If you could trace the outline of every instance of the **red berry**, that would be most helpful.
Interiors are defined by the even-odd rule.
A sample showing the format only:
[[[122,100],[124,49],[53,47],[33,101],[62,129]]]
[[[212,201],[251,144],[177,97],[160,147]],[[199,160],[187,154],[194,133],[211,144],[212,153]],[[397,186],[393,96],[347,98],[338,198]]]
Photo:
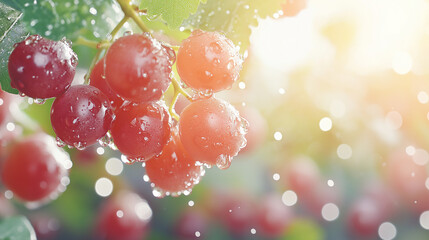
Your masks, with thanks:
[[[321,178],[320,173],[318,167],[315,162],[311,159],[302,155],[301,157],[298,157],[291,162],[286,165],[285,170],[285,185],[296,193],[299,197],[303,198],[307,198],[314,190],[315,186],[316,186],[321,182]]]
[[[69,155],[60,148],[57,147],[54,139],[48,135],[38,134],[27,138],[19,142],[12,147],[8,156],[4,161],[1,170],[1,178],[5,186],[13,192],[15,196],[24,201],[34,202],[44,200],[54,193],[62,186],[61,179],[67,175],[66,167],[71,164]]]
[[[224,169],[229,167],[233,156],[237,155],[241,148],[245,146],[246,142],[245,135],[247,127],[247,121],[241,118],[237,110],[230,104],[222,100],[213,97],[208,99],[197,100],[186,107],[183,111],[180,117],[179,126],[181,140],[184,147],[188,153],[192,158],[204,163],[211,165],[216,164],[219,168]]]
[[[184,82],[190,87],[199,91],[210,91],[217,92],[231,87],[234,82],[238,79],[241,68],[242,61],[238,52],[231,40],[217,32],[208,32],[197,30],[192,32],[191,36],[183,41],[177,56],[177,71]]]
[[[182,213],[176,222],[175,231],[180,238],[180,239],[187,240],[194,239],[192,240],[205,239],[209,225],[207,217],[201,212],[197,210],[191,209]]]
[[[282,8],[283,14],[280,16],[287,17],[291,17],[295,16],[299,13],[304,9],[305,9],[307,4],[307,0],[287,0],[282,4]]]
[[[146,162],[146,173],[154,186],[161,193],[160,197],[171,193],[175,195],[186,191],[190,192],[194,185],[198,183],[204,172],[202,165],[197,163],[195,159],[191,158],[186,152],[181,143],[176,129],[172,133],[172,138],[163,149],[161,154],[153,158]]]
[[[130,162],[137,161],[144,161],[149,159],[156,155],[160,154],[163,148],[170,138],[170,117],[165,107],[156,102],[146,102],[141,104],[132,103],[124,104],[116,113],[116,117],[112,123],[111,132],[113,140],[118,149],[127,157]]]
[[[147,231],[147,225],[152,215],[152,211],[147,202],[134,193],[128,192],[121,192],[110,198],[102,205],[99,211],[96,231],[97,239],[108,240],[142,240]]]
[[[251,198],[242,195],[236,194],[220,194],[215,196],[216,201],[212,204],[215,204],[215,214],[221,221],[228,230],[235,235],[248,235],[251,229],[255,227],[256,207],[254,203]]]
[[[265,236],[270,237],[279,237],[286,232],[287,229],[293,218],[293,213],[291,208],[283,204],[281,200],[281,196],[275,195],[269,195],[263,199],[262,203],[258,207],[256,221],[257,223],[255,229],[257,229],[257,232]]]
[[[123,104],[124,100],[113,91],[107,83],[106,81],[105,72],[105,58],[101,58],[103,59],[99,60],[93,69],[90,76],[90,85],[93,86],[97,88],[106,95],[110,101],[111,104],[114,109],[118,108]]]
[[[116,40],[111,46],[106,54],[105,69],[106,80],[110,86],[112,90],[125,99],[136,102],[159,100],[171,81],[170,77],[172,64],[170,53],[157,40],[142,34],[135,34],[122,37]]]
[[[56,98],[51,109],[51,120],[52,126],[58,138],[67,144],[79,148],[83,148],[94,143],[105,135],[111,126],[113,115],[109,101],[105,95],[98,89],[92,86],[86,85],[76,85],[71,87],[62,95]]]
[[[358,235],[365,236],[375,236],[379,227],[384,221],[388,220],[388,216],[384,214],[383,209],[383,203],[369,197],[362,197],[353,203],[348,214],[348,226],[351,231]]]
[[[58,96],[68,89],[73,79],[78,61],[77,56],[66,41],[54,41],[46,39],[38,35],[31,35],[25,40],[17,44],[15,48],[12,52],[9,58],[8,67],[9,75],[11,79],[11,86],[19,90],[21,93],[33,98],[44,99]]]
[[[60,223],[58,219],[57,218],[46,213],[36,213],[38,214],[30,215],[29,219],[33,227],[37,237],[37,239],[42,240],[47,240],[58,239],[58,237],[60,230]]]
[[[391,187],[398,195],[403,203],[419,213],[428,209],[429,209],[429,192],[425,184],[429,176],[426,166],[417,164],[413,161],[413,157],[408,155],[401,148],[401,151],[393,152],[388,158],[387,163],[383,170],[386,177],[386,180]]]

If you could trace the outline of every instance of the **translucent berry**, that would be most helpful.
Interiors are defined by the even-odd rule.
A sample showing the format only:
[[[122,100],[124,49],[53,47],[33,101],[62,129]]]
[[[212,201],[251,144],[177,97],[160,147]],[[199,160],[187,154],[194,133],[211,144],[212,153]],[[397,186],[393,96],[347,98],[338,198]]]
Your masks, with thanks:
[[[105,72],[105,58],[101,58],[103,59],[99,60],[93,69],[90,76],[90,85],[93,86],[97,88],[107,96],[113,108],[116,109],[120,107],[123,104],[124,100],[113,91],[107,83],[106,81]]]
[[[54,41],[46,39],[38,35],[32,35],[16,45],[9,58],[8,67],[9,75],[11,79],[11,86],[17,89],[20,93],[33,98],[40,99],[44,99],[58,96],[67,90],[71,83],[75,74],[75,70],[78,62],[77,56],[66,41]]]
[[[67,176],[67,169],[71,167],[71,163],[69,155],[61,149],[57,147],[54,139],[48,135],[42,134],[37,134],[20,141],[13,146],[8,156],[4,161],[1,170],[1,177],[3,184],[17,196],[21,200],[29,202],[38,202],[47,199],[54,193],[62,187],[61,181],[63,177]]]
[[[231,40],[217,32],[208,32],[197,30],[191,34],[191,36],[183,41],[177,55],[177,69],[180,76],[186,85],[198,91],[208,91],[216,92],[230,88],[234,82],[238,79],[242,64],[242,60],[237,50]]]
[[[156,40],[144,34],[134,34],[125,36],[120,38],[113,43],[106,54],[105,67],[106,80],[110,86],[112,90],[125,99],[130,101],[137,102],[159,100],[164,92],[170,84],[171,80],[170,76],[172,67],[170,52]]]
[[[190,192],[194,185],[198,183],[204,172],[203,166],[197,162],[187,154],[181,143],[177,130],[173,130],[171,139],[163,149],[161,154],[153,158],[146,162],[146,173],[155,187],[161,190],[165,193],[180,193],[184,191]]]
[[[76,85],[71,87],[62,95],[56,98],[51,109],[51,124],[58,138],[66,144],[79,148],[83,148],[94,143],[106,134],[110,127],[113,117],[113,115],[109,101],[105,95],[100,90],[95,87],[87,85]]]
[[[230,104],[222,100],[213,97],[208,99],[197,100],[186,107],[181,114],[179,123],[180,137],[183,145],[190,156],[198,161],[211,165],[216,164],[219,168],[224,169],[229,167],[232,159],[246,144],[245,134],[247,130],[247,121],[241,118],[237,110]]]
[[[142,161],[147,160],[156,155],[160,154],[163,148],[170,138],[170,118],[165,106],[164,106],[157,102],[146,102],[141,104],[131,103],[124,104],[120,109],[115,112],[116,117],[112,123],[111,132],[113,140],[118,149],[131,161]]]

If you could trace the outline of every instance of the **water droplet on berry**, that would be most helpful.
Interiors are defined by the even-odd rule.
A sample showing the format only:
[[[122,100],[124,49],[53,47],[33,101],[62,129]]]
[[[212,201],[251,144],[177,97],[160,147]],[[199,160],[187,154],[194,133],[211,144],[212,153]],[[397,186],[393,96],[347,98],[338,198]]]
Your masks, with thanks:
[[[227,156],[227,155],[222,154],[218,156],[216,160],[216,166],[220,169],[225,169],[229,168],[229,167],[231,164],[232,159],[231,156]]]
[[[62,148],[62,147],[66,146],[65,142],[64,142],[59,138],[57,137],[56,139],[56,143],[58,147]]]
[[[167,193],[162,190],[162,189],[155,187],[154,187],[152,191],[153,196],[157,198],[162,198],[168,195],[167,194]]]
[[[123,34],[123,36],[127,36],[132,35],[132,31],[125,31]]]
[[[46,99],[44,99],[36,98],[36,100],[35,98],[33,102],[37,104],[44,104],[46,101]]]
[[[204,89],[206,90],[199,91],[198,94],[198,99],[203,99],[210,98],[213,94],[213,90],[211,89]]]
[[[130,165],[134,163],[134,162],[133,160],[128,158],[128,157],[122,154],[121,157],[122,162],[128,165]]]
[[[82,142],[76,142],[73,144],[76,149],[80,150],[84,150],[86,146],[86,144]]]
[[[234,68],[235,67],[235,63],[234,59],[230,59],[227,64],[227,69],[230,70]]]

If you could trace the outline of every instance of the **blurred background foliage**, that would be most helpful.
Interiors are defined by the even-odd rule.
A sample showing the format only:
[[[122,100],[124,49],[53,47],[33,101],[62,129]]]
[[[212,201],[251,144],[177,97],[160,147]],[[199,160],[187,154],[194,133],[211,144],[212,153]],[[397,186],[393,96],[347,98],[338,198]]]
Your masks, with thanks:
[[[120,163],[120,153],[98,145],[80,151],[66,148],[74,162],[67,190],[56,200],[38,209],[28,209],[6,193],[0,196],[0,217],[23,215],[29,219],[41,239],[92,239],[96,220],[102,203],[109,199],[96,193],[94,185],[99,178],[108,178],[113,184],[113,196],[119,189],[129,189],[148,201],[153,213],[145,239],[270,239],[307,240],[332,239],[427,239],[429,226],[429,176],[427,166],[429,159],[429,94],[427,57],[429,52],[429,0],[401,0],[358,1],[330,0],[321,1],[283,0],[189,1],[190,6],[177,15],[159,6],[152,6],[142,18],[158,39],[177,45],[194,29],[221,31],[238,45],[246,59],[240,79],[229,92],[218,95],[234,104],[249,122],[249,146],[236,157],[228,170],[208,169],[205,175],[189,196],[154,198],[149,183],[144,181],[144,168],[139,164],[110,167],[108,159]],[[6,38],[1,38],[0,47],[9,38],[18,39],[28,33],[37,33],[53,39],[67,38],[74,41],[79,35],[94,40],[102,40],[122,17],[120,7],[113,1],[73,0],[61,1],[51,0],[27,1],[1,0],[24,15],[14,15],[19,24],[14,26],[10,20],[1,20],[0,26],[17,31],[15,35],[4,30]],[[0,126],[0,159],[6,156],[8,147],[14,142],[10,136],[43,131],[53,136],[49,115],[52,99],[40,106],[27,99],[20,99],[7,122]],[[81,83],[95,53],[91,48],[74,44],[73,48],[79,56],[79,69],[75,82]],[[6,50],[2,50],[0,77],[4,78]],[[123,31],[138,31],[133,23],[125,24]],[[14,218],[6,224],[26,224],[22,218]],[[151,1],[135,1],[144,9]]]

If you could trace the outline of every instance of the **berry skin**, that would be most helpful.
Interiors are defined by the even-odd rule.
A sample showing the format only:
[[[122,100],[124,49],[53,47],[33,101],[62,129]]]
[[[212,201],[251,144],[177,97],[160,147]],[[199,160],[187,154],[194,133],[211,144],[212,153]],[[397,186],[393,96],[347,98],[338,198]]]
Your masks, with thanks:
[[[146,162],[146,173],[151,181],[157,189],[161,190],[162,196],[168,193],[178,194],[184,191],[191,191],[192,187],[199,182],[200,178],[204,173],[203,165],[199,164],[187,154],[180,141],[177,131],[173,129],[171,140],[164,147],[161,154],[153,158]]]
[[[152,211],[147,202],[134,193],[130,192],[125,192],[123,191],[110,198],[104,203],[99,211],[97,224],[96,227],[96,239],[105,240],[142,240],[147,231],[147,225],[152,215]]]
[[[234,82],[238,79],[241,68],[242,61],[238,52],[231,40],[216,32],[208,32],[197,30],[191,34],[191,36],[183,41],[177,55],[177,70],[180,76],[186,85],[196,90],[204,92],[211,91],[216,92],[230,88]]]
[[[83,148],[94,143],[105,135],[110,128],[113,117],[113,115],[109,101],[105,95],[98,89],[92,86],[86,85],[76,85],[71,87],[62,95],[56,98],[51,109],[51,120],[52,126],[58,138],[67,144],[79,148]]]
[[[156,155],[160,154],[163,148],[170,138],[170,120],[169,115],[165,107],[156,102],[147,102],[138,104],[134,103],[128,103],[123,105],[120,109],[115,112],[116,116],[112,123],[111,132],[112,137],[115,144],[121,153],[125,155],[131,163],[135,161],[144,161],[149,159]]]
[[[31,35],[25,40],[17,44],[15,48],[12,52],[9,58],[8,67],[9,75],[11,79],[11,86],[17,89],[21,93],[33,98],[44,99],[58,96],[64,92],[69,88],[75,74],[76,67],[78,62],[77,56],[66,41],[54,41],[46,39],[38,35]]]
[[[125,99],[134,102],[141,102],[159,100],[171,82],[172,57],[169,51],[156,40],[143,34],[135,34],[122,37],[116,40],[111,46],[106,54],[105,67],[106,80],[113,91]]]
[[[4,161],[1,170],[1,178],[4,185],[13,192],[15,196],[24,201],[33,202],[38,202],[47,199],[51,194],[56,192],[61,185],[61,179],[67,175],[66,167],[66,163],[71,163],[69,155],[61,149],[57,147],[54,139],[48,135],[42,134],[38,134],[29,137],[17,143],[12,147],[8,156]]]
[[[241,148],[245,146],[246,142],[245,135],[247,128],[247,121],[241,118],[237,110],[231,105],[225,101],[212,97],[213,98],[197,100],[186,107],[180,115],[179,128],[181,141],[185,149],[192,158],[205,164],[212,165],[216,164],[220,169],[225,169],[230,166],[232,158],[237,155]]]
[[[99,60],[93,69],[90,76],[90,85],[93,86],[97,88],[107,96],[113,108],[116,109],[120,107],[123,104],[124,100],[113,91],[107,83],[105,75],[105,58],[101,58],[103,59]]]

